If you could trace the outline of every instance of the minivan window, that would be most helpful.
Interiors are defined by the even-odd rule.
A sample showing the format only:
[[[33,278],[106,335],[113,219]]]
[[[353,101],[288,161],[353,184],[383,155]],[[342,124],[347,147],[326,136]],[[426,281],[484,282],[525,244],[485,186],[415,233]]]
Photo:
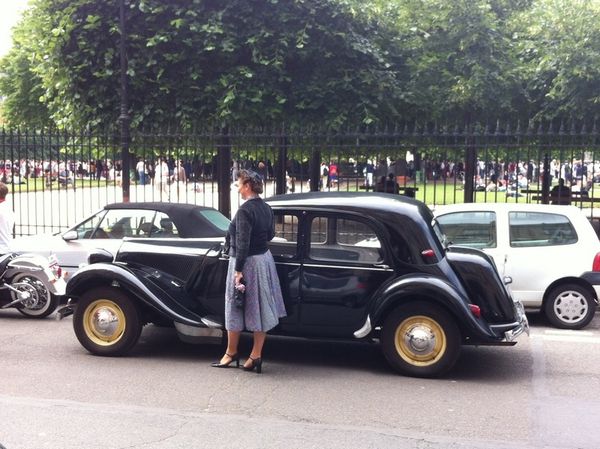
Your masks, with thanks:
[[[564,245],[576,243],[578,240],[577,234],[572,224],[566,216],[559,214],[535,212],[509,212],[509,229],[510,245],[513,247],[522,247],[543,246]]]

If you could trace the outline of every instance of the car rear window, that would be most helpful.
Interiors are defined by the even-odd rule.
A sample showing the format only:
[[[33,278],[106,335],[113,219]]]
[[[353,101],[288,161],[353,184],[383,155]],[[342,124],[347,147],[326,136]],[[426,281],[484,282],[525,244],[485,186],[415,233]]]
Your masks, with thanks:
[[[211,209],[199,210],[199,214],[219,229],[226,232],[228,231],[230,220],[226,217],[220,212],[216,210]]]
[[[559,214],[532,212],[509,212],[509,226],[510,246],[515,247],[548,246],[574,244],[578,239],[576,231],[570,221],[566,216]]]

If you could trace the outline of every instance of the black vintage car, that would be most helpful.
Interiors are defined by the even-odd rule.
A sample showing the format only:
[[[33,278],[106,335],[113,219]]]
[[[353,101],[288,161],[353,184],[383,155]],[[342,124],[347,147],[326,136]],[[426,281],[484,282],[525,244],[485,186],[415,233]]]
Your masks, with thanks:
[[[291,336],[353,340],[379,339],[386,359],[400,373],[424,377],[440,375],[455,364],[462,344],[483,345],[513,345],[517,336],[529,328],[521,303],[513,300],[499,276],[491,259],[479,250],[463,248],[448,249],[430,211],[423,203],[396,195],[369,193],[318,193],[275,196],[268,200],[275,214],[276,236],[270,245],[277,267],[288,315],[271,333]],[[74,330],[81,344],[92,353],[106,356],[123,355],[135,345],[145,323],[172,323],[184,340],[220,333],[224,322],[224,291],[227,257],[222,251],[222,240],[181,239],[176,241],[162,239],[126,240],[113,261],[110,254],[95,253],[90,258],[90,265],[78,271],[68,283],[67,292],[74,310]]]

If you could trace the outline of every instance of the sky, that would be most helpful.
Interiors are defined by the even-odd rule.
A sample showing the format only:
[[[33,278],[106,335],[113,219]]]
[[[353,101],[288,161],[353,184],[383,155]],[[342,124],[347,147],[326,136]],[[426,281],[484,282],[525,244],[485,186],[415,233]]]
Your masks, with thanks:
[[[5,55],[8,52],[12,45],[11,34],[12,27],[19,21],[22,12],[27,8],[29,0],[0,0],[0,57]]]

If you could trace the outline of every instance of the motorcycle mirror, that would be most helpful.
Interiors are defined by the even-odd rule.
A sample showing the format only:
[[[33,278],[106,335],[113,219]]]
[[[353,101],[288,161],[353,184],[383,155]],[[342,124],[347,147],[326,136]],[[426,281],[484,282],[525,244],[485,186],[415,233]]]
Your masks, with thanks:
[[[63,240],[68,241],[76,240],[78,239],[78,235],[76,231],[74,230],[69,230],[62,235]]]

